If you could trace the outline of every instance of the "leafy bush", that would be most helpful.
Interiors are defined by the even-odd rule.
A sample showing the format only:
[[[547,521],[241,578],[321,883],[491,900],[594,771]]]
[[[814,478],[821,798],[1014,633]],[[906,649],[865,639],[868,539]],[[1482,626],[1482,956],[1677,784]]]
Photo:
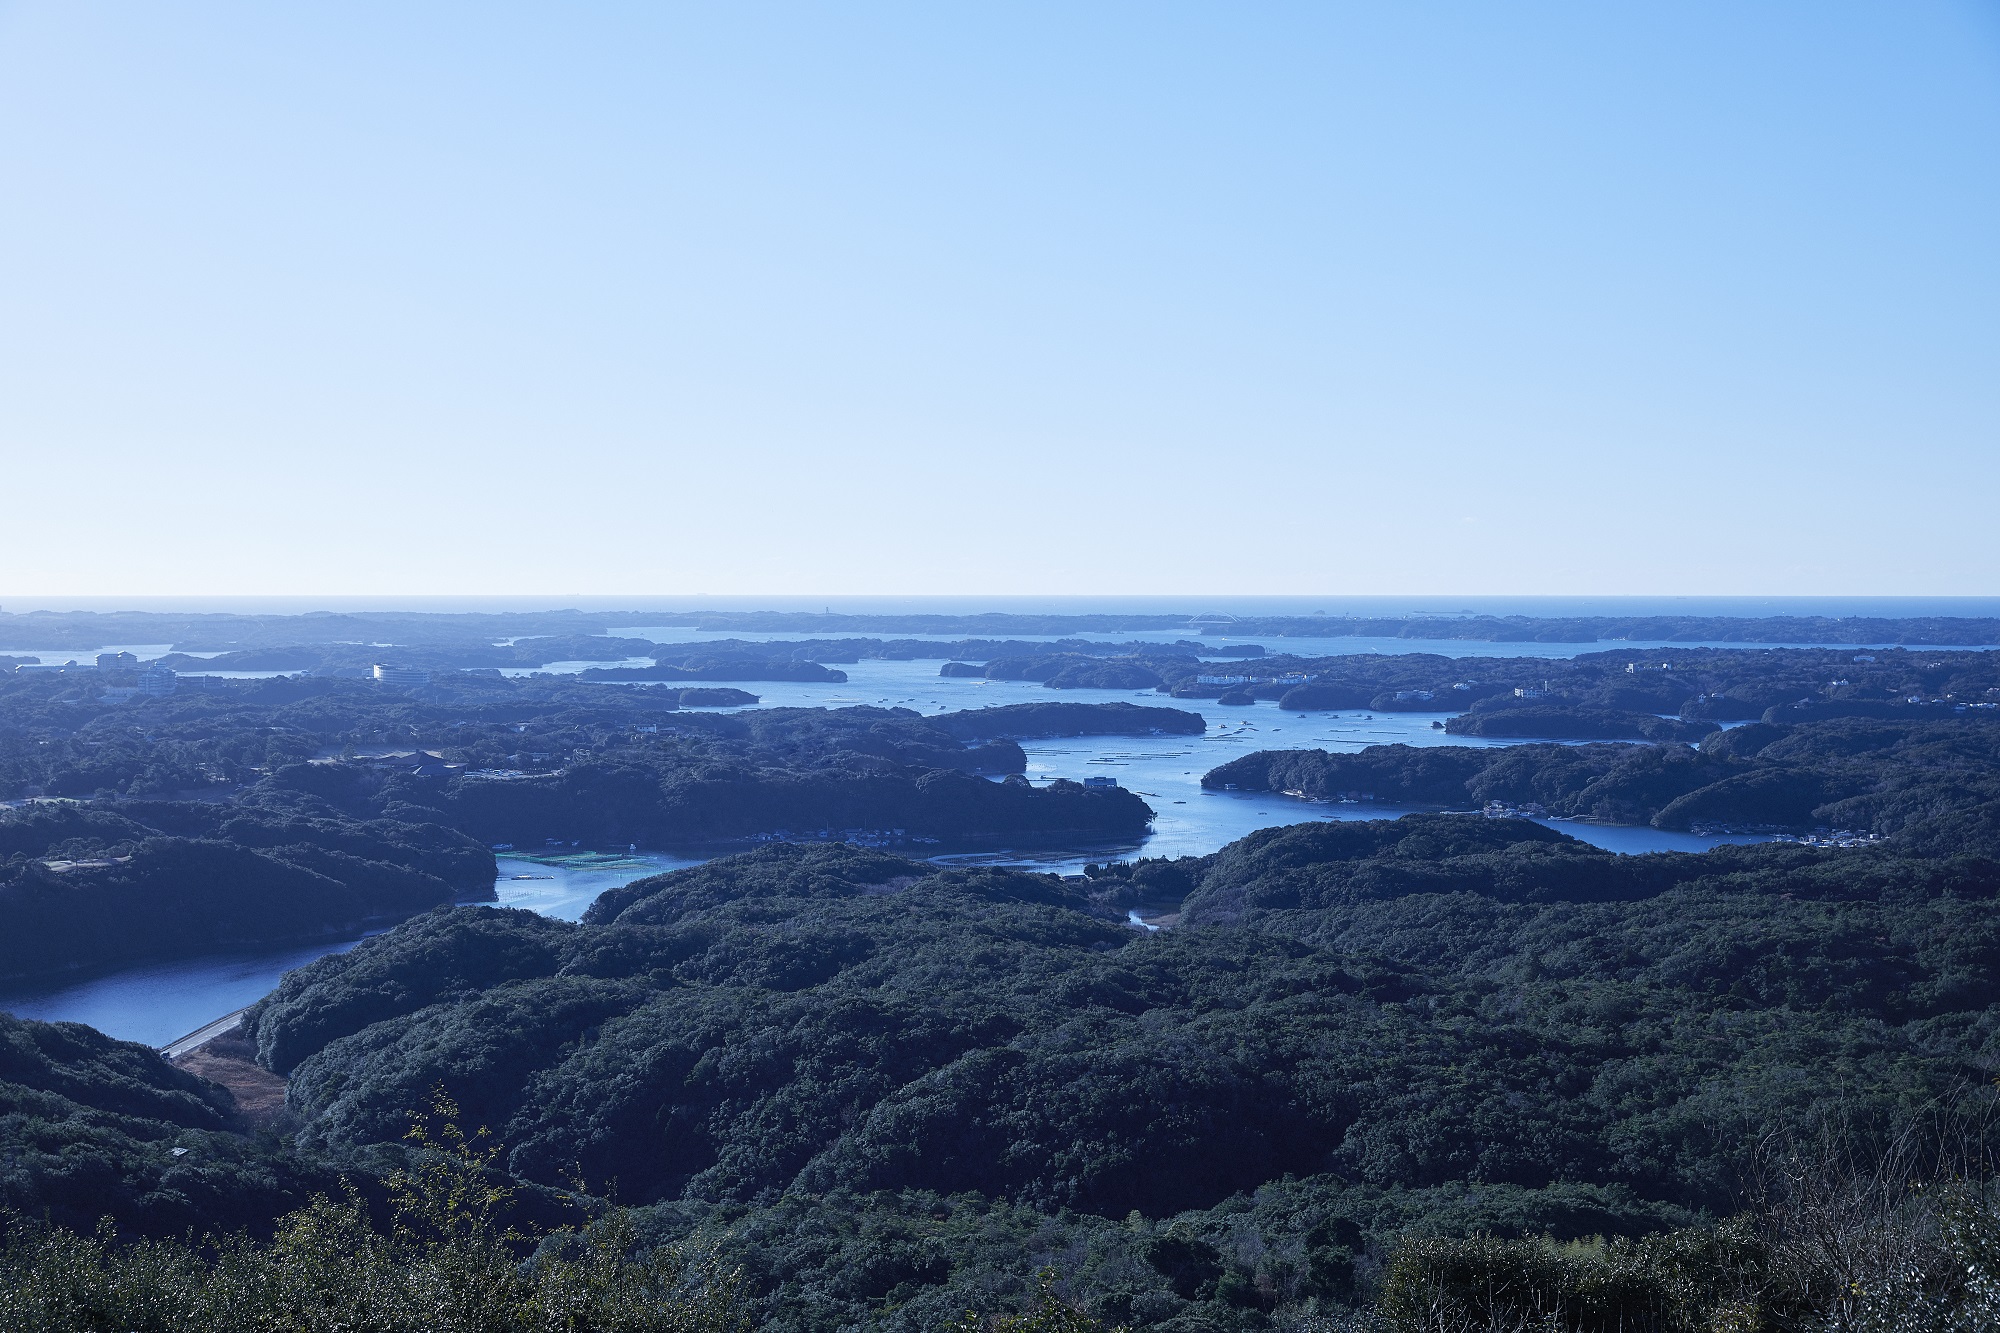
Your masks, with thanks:
[[[1517,1329],[1551,1333],[1720,1333],[1757,1328],[1757,1298],[1767,1263],[1762,1245],[1746,1225],[1738,1223],[1718,1228],[1679,1231],[1642,1238],[1560,1244],[1548,1239],[1426,1238],[1408,1240],[1398,1247],[1383,1284],[1377,1310],[1396,1333],[1470,1333],[1474,1330]]]
[[[547,1237],[533,1255],[523,1258],[524,1236],[503,1223],[511,1192],[491,1171],[497,1149],[457,1128],[455,1106],[440,1093],[432,1115],[415,1117],[411,1166],[390,1181],[394,1220],[386,1230],[374,1226],[360,1196],[321,1197],[283,1218],[268,1243],[241,1236],[123,1242],[108,1224],[89,1237],[40,1223],[12,1222],[0,1251],[0,1327],[12,1333],[185,1333],[189,1330],[230,1330],[245,1333],[548,1333],[744,1333],[739,1274],[699,1245],[636,1251],[629,1219],[614,1213],[584,1230]]]
[[[1687,1228],[1637,1238],[1560,1243],[1548,1239],[1410,1237],[1395,1248],[1375,1312],[1393,1333],[1471,1333],[1476,1329],[1538,1333],[1973,1333],[2000,1327],[2000,1180],[1994,1179],[1993,1102],[1982,1096],[1935,1104],[1882,1137],[1830,1116],[1813,1139],[1766,1148],[1752,1208],[1718,1226]]]
[[[1063,1299],[1056,1290],[1058,1275],[1054,1270],[1044,1270],[1039,1276],[1040,1285],[1035,1305],[1029,1310],[1019,1314],[983,1317],[969,1312],[952,1333],[1124,1333],[1122,1327],[1113,1330]]]

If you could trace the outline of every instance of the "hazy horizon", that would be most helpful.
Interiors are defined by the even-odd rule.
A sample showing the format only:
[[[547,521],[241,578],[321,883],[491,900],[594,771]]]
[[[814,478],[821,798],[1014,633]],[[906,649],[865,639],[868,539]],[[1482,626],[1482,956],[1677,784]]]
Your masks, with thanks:
[[[1354,617],[1436,616],[1615,617],[1644,616],[1815,616],[1848,618],[2000,617],[2000,597],[1564,596],[1173,594],[1085,594],[1059,595],[688,594],[495,595],[159,596],[12,597],[0,601],[0,614],[79,611],[290,615],[369,612],[433,613],[567,610],[832,612],[849,615],[982,614],[1210,614]]]

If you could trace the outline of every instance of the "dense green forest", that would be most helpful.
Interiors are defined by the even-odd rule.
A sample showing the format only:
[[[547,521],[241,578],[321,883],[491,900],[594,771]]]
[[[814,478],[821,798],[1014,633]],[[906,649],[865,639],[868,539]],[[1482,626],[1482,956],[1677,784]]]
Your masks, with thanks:
[[[1166,690],[1188,697],[1213,697],[1238,688],[1292,710],[1337,709],[1449,713],[1488,712],[1518,708],[1582,710],[1641,718],[1668,716],[1709,723],[1758,719],[1771,710],[1808,706],[1815,717],[1935,715],[2000,703],[2000,664],[1993,653],[1954,651],[1700,648],[1594,652],[1567,658],[1455,658],[1434,654],[1360,655],[1308,658],[1272,654],[1229,668],[1183,662],[1168,664],[1162,674]],[[1248,677],[1241,685],[1199,681],[1199,675]]]
[[[390,772],[403,759],[434,755],[453,772],[533,774],[592,764],[682,770],[732,764],[762,773],[858,774],[937,769],[990,774],[1019,773],[1025,762],[1013,738],[1076,734],[1200,734],[1202,718],[1184,710],[1115,704],[1037,704],[926,717],[898,708],[784,709],[713,715],[681,706],[755,703],[755,696],[716,689],[616,688],[555,675],[519,678],[453,672],[416,691],[324,676],[218,682],[206,688],[116,702],[104,698],[94,679],[51,673],[0,677],[0,800],[27,797],[105,798],[224,798],[301,762]]]
[[[496,863],[486,845],[406,807],[392,817],[357,818],[260,788],[234,803],[151,801],[35,804],[0,818],[0,977],[29,976],[145,958],[354,931],[369,922],[405,917],[443,903],[492,898]]]
[[[1240,639],[1339,636],[1585,643],[1607,640],[1814,641],[1831,644],[1985,644],[2000,639],[2000,623],[1949,619],[1905,621],[1699,618],[1539,620],[1468,617],[1382,621],[1311,617],[1211,624],[1236,641],[1208,643],[1181,617],[869,617],[548,612],[510,615],[170,616],[32,613],[0,616],[0,645],[86,648],[109,641],[174,642],[175,651],[147,659],[180,670],[283,671],[358,678],[376,661],[436,671],[539,667],[557,663],[603,663],[581,673],[592,682],[845,681],[836,664],[873,659],[942,659],[944,674],[1040,682],[1052,688],[1145,689],[1207,699],[1238,692],[1301,709],[1358,708],[1475,713],[1462,723],[1473,734],[1521,736],[1529,718],[1483,716],[1491,706],[1532,703],[1543,712],[1543,739],[1687,738],[1659,724],[1658,714],[1677,714],[1687,723],[1745,720],[1779,705],[1844,706],[1852,716],[1911,701],[1995,702],[2000,685],[1987,654],[1936,647],[1921,649],[1615,649],[1571,658],[1453,658],[1435,654],[1299,656]],[[791,631],[804,636],[779,642],[720,637],[693,643],[660,643],[636,635],[637,627]],[[1195,632],[1170,642],[1087,637],[1126,630]],[[956,640],[869,637],[882,632],[967,635]],[[1007,638],[1009,634],[1062,635],[1053,641]]]
[[[995,724],[888,709],[773,709],[722,715],[681,711],[672,692],[478,676],[459,676],[422,697],[329,677],[251,681],[115,706],[76,698],[61,674],[0,680],[0,792],[44,798],[0,814],[0,976],[19,976],[242,945],[346,933],[452,902],[491,898],[495,867],[490,845],[709,846],[779,834],[960,847],[986,840],[1087,842],[1142,834],[1152,811],[1135,794],[1059,782],[1034,787],[1019,776],[1026,758],[1011,737],[1086,727],[1201,730],[1201,718],[1175,709],[1061,704],[1010,710]]]
[[[753,1277],[763,1326],[932,1328],[960,1307],[1020,1299],[1024,1273],[1057,1259],[1074,1296],[1104,1317],[1147,1327],[1245,1327],[1375,1290],[1399,1236],[1417,1231],[1638,1236],[1735,1212],[1761,1141],[1807,1133],[1830,1102],[1877,1123],[1987,1077],[2000,946],[1992,861],[1774,846],[1621,858],[1520,820],[1414,815],[1397,821],[1303,825],[1256,834],[1210,857],[1110,866],[1079,882],[998,870],[948,870],[856,848],[775,847],[627,886],[574,925],[480,907],[439,912],[292,975],[250,1019],[262,1061],[288,1075],[300,1144],[335,1160],[366,1160],[438,1082],[508,1145],[507,1168],[527,1182],[609,1181],[662,1241],[728,1228],[730,1252]],[[1179,906],[1181,926],[1151,935],[1120,924],[1129,903]]]
[[[1694,741],[1721,724],[1765,718],[1786,723],[1841,717],[1948,717],[1965,710],[2000,707],[2000,672],[1991,653],[1944,650],[1690,649],[1596,652],[1565,659],[1526,657],[1456,658],[1426,653],[1306,657],[1267,651],[1218,663],[1216,651],[1194,643],[1109,645],[1078,642],[1036,645],[1029,652],[993,654],[976,666],[965,652],[942,665],[940,674],[1038,682],[1052,689],[1144,689],[1184,698],[1275,702],[1288,711],[1364,710],[1457,715],[1444,724],[1454,733],[1511,738]]]
[[[695,711],[674,688],[450,672],[408,691],[328,675],[246,682],[109,705],[68,674],[0,677],[0,791],[38,800],[0,815],[0,970],[23,972],[404,917],[399,926],[290,974],[245,1020],[246,1049],[287,1084],[283,1116],[252,1126],[217,1085],[81,1026],[0,1020],[0,1314],[26,1327],[112,1329],[321,1326],[354,1309],[381,1327],[941,1330],[1010,1315],[1042,1330],[1677,1329],[1986,1328],[2000,1315],[2000,1212],[1990,1182],[2000,1015],[2000,681],[1983,653],[1682,650],[1568,660],[1245,656],[1218,668],[1179,646],[1100,653],[1065,644],[982,658],[979,670],[1152,671],[1168,695],[1228,686],[1266,704],[1434,712],[1469,743],[1254,753],[1206,775],[1206,785],[1461,811],[1266,829],[1205,856],[1095,864],[1076,877],[941,865],[874,841],[1131,833],[1151,813],[1133,793],[1021,781],[1024,737],[1200,732],[1186,710],[1060,700],[929,718],[896,708]],[[492,844],[741,842],[782,828],[789,838],[607,892],[577,924],[465,902],[491,888]],[[1874,840],[1618,857],[1512,811],[1662,826],[1848,830]],[[442,1096],[453,1104],[445,1145],[408,1137]],[[425,1202],[424,1180],[514,1219]],[[759,643],[771,663],[824,661]]]
[[[449,1096],[436,1092],[425,1110],[412,1115],[395,1169],[364,1182],[313,1180],[290,1171],[285,1151],[266,1142],[262,1174],[232,1165],[227,1137],[156,1115],[111,1117],[91,1107],[73,1108],[78,1121],[124,1120],[87,1147],[167,1162],[147,1195],[128,1202],[162,1209],[152,1229],[177,1210],[204,1222],[233,1211],[250,1216],[244,1228],[161,1236],[119,1231],[108,1218],[84,1232],[63,1222],[90,1221],[88,1181],[69,1161],[48,1172],[49,1154],[22,1143],[19,1112],[0,1124],[10,1150],[8,1174],[0,1180],[10,1202],[44,1192],[55,1201],[38,1217],[0,1214],[0,1327],[21,1333],[184,1333],[188,1330],[259,1330],[277,1333],[363,1329],[391,1333],[747,1333],[742,1271],[701,1244],[645,1245],[625,1214],[563,1192],[542,1200],[554,1221],[527,1216],[520,1192],[497,1176],[487,1135],[464,1130]],[[120,1073],[134,1088],[159,1079],[159,1069],[123,1069],[158,1059],[100,1047],[57,1075]],[[77,1047],[75,1025],[37,1025],[0,1034],[12,1047]],[[316,1188],[295,1206],[274,1210],[306,1183]],[[201,1090],[175,1086],[165,1096],[195,1101]],[[83,1127],[73,1121],[56,1138],[75,1144]],[[186,1190],[211,1207],[189,1209]]]
[[[113,1040],[81,1024],[22,1021],[0,1012],[0,1211],[89,1233],[107,1215],[135,1234],[167,1236],[209,1229],[268,1228],[273,1217],[305,1205],[313,1193],[338,1190],[339,1174],[272,1137],[252,1135],[236,1122],[228,1092],[169,1064],[148,1047]]]
[[[1524,745],[1501,748],[1377,746],[1355,753],[1260,751],[1223,765],[1203,777],[1204,787],[1287,792],[1318,800],[1366,800],[1467,809],[1494,803],[1618,823],[1647,823],[1666,829],[1727,828],[1800,832],[1826,828],[1900,837],[1910,849],[1933,854],[1970,851],[2000,855],[2000,718],[1983,716],[1954,720],[1881,720],[1846,718],[1803,724],[1753,724],[1709,734],[1698,748],[1645,745]]]
[[[996,706],[941,715],[932,721],[962,742],[1077,735],[1201,735],[1207,727],[1200,715],[1179,709],[1142,706],[1119,702],[1096,704],[1053,702]]]

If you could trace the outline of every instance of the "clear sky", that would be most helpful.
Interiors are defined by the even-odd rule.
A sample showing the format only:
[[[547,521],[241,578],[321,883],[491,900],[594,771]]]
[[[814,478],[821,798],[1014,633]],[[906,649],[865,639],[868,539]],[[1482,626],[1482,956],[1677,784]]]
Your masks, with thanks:
[[[370,593],[2000,593],[2000,7],[1991,3],[981,4],[62,3],[0,3],[0,604],[9,594]]]

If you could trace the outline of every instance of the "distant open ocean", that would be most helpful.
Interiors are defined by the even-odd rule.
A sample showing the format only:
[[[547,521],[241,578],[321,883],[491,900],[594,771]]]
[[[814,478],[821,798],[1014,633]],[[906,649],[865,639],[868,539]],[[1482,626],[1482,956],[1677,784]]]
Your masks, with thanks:
[[[39,610],[144,611],[183,613],[296,614],[315,612],[410,611],[446,613],[555,610],[748,611],[813,612],[831,610],[848,614],[1226,614],[1240,617],[1317,615],[1371,617],[1483,615],[1548,617],[1668,615],[1878,617],[2000,617],[2000,597],[1908,597],[1234,596],[746,596],[698,595],[567,596],[554,594],[511,596],[146,597],[0,597],[0,610],[17,613]]]

